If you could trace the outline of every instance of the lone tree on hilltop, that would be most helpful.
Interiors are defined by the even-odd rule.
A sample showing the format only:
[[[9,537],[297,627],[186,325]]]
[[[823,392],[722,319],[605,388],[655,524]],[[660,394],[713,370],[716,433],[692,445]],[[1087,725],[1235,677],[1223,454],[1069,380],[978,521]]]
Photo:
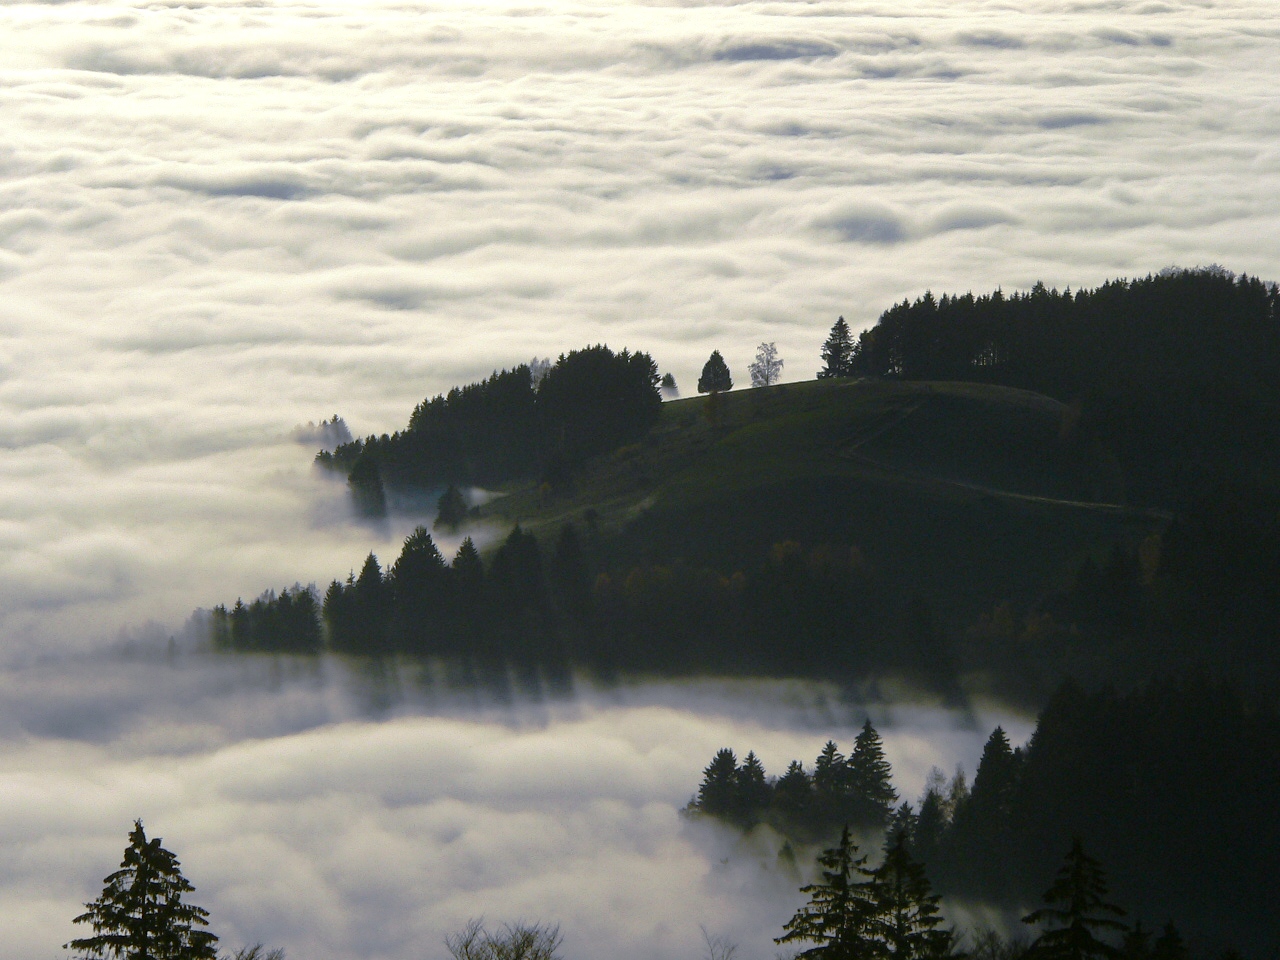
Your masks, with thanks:
[[[1080,838],[1076,837],[1053,883],[1043,896],[1046,905],[1024,917],[1023,922],[1030,924],[1052,923],[1059,925],[1042,933],[1031,946],[1031,954],[1038,960],[1111,960],[1120,954],[1115,947],[1097,937],[1095,931],[1126,931],[1126,926],[1115,918],[1125,916],[1125,910],[1106,901],[1108,889],[1101,864],[1085,853]]]
[[[784,364],[778,356],[775,342],[760,343],[757,349],[755,361],[748,366],[752,387],[767,387],[777,382]]]
[[[851,376],[855,346],[850,330],[844,318],[840,316],[832,327],[829,337],[824,343],[820,355],[825,367],[816,374],[818,378],[835,378]]]
[[[71,941],[63,947],[75,951],[82,960],[216,960],[218,936],[201,928],[207,926],[208,911],[183,902],[182,897],[195,889],[182,875],[177,857],[161,846],[161,838],[147,839],[139,819],[130,835],[120,869],[105,878],[103,891],[74,922],[89,924],[95,932],[93,936]]]
[[[703,368],[697,384],[698,393],[708,393],[713,394],[730,391],[734,387],[729,368],[718,350],[713,351]]]

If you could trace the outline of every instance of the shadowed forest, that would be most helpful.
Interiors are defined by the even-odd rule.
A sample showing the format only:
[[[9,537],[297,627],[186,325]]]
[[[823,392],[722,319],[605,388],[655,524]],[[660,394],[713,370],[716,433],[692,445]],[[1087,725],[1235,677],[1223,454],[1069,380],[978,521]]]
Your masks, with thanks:
[[[907,874],[922,869],[945,898],[1018,910],[1035,902],[1067,848],[1087,874],[1085,848],[1107,865],[1118,897],[1151,930],[1175,919],[1197,956],[1234,947],[1261,958],[1280,945],[1280,841],[1273,812],[1280,738],[1273,688],[1280,675],[1280,293],[1274,285],[1213,268],[1113,281],[1095,290],[925,297],[893,307],[855,340],[840,319],[823,349],[817,381],[736,392],[717,352],[702,385],[710,396],[661,403],[658,367],[647,354],[590,346],[539,369],[524,365],[421,403],[402,432],[345,443],[316,462],[344,475],[362,512],[385,513],[389,491],[440,495],[436,531],[502,530],[483,555],[468,536],[450,558],[421,525],[386,567],[374,555],[323,591],[298,586],[211,611],[211,643],[223,651],[428,657],[468,663],[508,663],[555,673],[575,664],[608,675],[678,673],[816,677],[849,684],[889,677],[955,707],[986,693],[1041,710],[1035,737],[1020,747],[995,730],[972,782],[937,774],[914,804],[897,795],[870,724],[846,759],[832,743],[808,770],[798,761],[771,779],[752,752],[741,762],[727,749],[714,758],[689,812],[751,830],[769,826],[799,846],[832,843],[846,826],[885,840]],[[1110,944],[1062,956],[1128,957],[1181,956],[1182,942],[1116,927]],[[847,835],[821,862],[854,883]],[[915,953],[887,947],[885,956],[945,955],[956,944],[926,939]],[[482,483],[497,491],[493,500],[471,506],[462,491]]]
[[[1245,702],[1231,686],[1191,678],[1157,681],[1125,694],[1107,688],[1091,694],[1068,682],[1049,700],[1027,745],[1013,747],[1000,727],[990,734],[971,784],[962,771],[949,778],[935,768],[922,796],[912,802],[897,795],[878,735],[868,721],[846,758],[830,740],[809,768],[794,760],[781,776],[769,777],[753,752],[739,763],[731,750],[723,749],[710,761],[689,811],[750,830],[766,824],[799,845],[827,841],[848,824],[864,836],[900,838],[944,898],[1003,905],[1012,912],[1033,905],[1049,880],[1057,855],[1077,839],[1106,865],[1115,897],[1151,931],[1172,920],[1200,951],[1234,948],[1261,956],[1280,940],[1280,925],[1273,907],[1280,895],[1280,831],[1271,810],[1280,781],[1280,719],[1273,704]]]

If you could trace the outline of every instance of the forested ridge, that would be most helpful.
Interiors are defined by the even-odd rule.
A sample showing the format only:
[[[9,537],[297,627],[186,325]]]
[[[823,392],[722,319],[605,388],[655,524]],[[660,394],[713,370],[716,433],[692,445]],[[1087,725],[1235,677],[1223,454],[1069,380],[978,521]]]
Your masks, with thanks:
[[[1223,481],[1275,480],[1280,452],[1280,292],[1275,284],[1211,268],[1167,271],[1136,280],[1113,280],[1093,290],[1059,291],[1037,284],[1028,293],[923,297],[891,307],[857,339],[847,365],[848,374],[920,380],[960,380],[1001,384],[1035,391],[1073,405],[1073,419],[1063,424],[1085,443],[1098,445],[1122,466],[1129,500],[1180,506]]]
[[[380,504],[389,476],[436,482],[537,473],[469,519],[465,501],[452,485],[440,500],[443,527],[530,518],[481,555],[468,541],[450,562],[422,527],[385,570],[374,555],[321,593],[295,588],[212,612],[213,637],[223,649],[440,656],[586,665],[605,669],[819,675],[849,679],[890,672],[953,699],[975,681],[1039,706],[1061,680],[1140,682],[1158,669],[1197,664],[1261,688],[1280,678],[1280,488],[1275,437],[1277,294],[1274,286],[1212,269],[1112,282],[1092,291],[925,298],[893,307],[855,342],[839,321],[823,350],[823,380],[660,405],[651,357],[597,347],[571,352],[537,372],[524,366],[420,404],[403,433],[343,445],[323,462],[350,468],[355,493]],[[1057,392],[1059,400],[1002,386],[904,382],[918,376],[961,377]]]
[[[373,515],[384,511],[387,487],[423,489],[446,484],[492,484],[535,476],[559,484],[580,461],[640,437],[656,422],[661,402],[657,368],[649,354],[624,350],[617,354],[602,344],[562,354],[557,361],[535,372],[528,363],[494,373],[489,378],[425,400],[414,409],[404,430],[352,441],[316,455],[319,465],[345,473],[358,506]]]
[[[776,828],[789,838],[778,849],[779,868],[810,880],[799,888],[805,899],[774,938],[791,957],[830,960],[1266,960],[1280,943],[1280,917],[1274,912],[1280,851],[1271,810],[1280,775],[1270,761],[1280,743],[1280,719],[1272,708],[1245,701],[1228,686],[1189,677],[1122,694],[1106,690],[1090,695],[1066,684],[1046,708],[1028,745],[1014,748],[998,726],[987,741],[971,787],[960,770],[950,782],[935,769],[916,808],[898,797],[880,736],[868,719],[847,757],[829,740],[809,771],[796,760],[779,779],[770,777],[752,751],[740,763],[728,747],[715,754],[685,812],[692,819],[718,819],[740,829]],[[258,945],[223,954],[208,912],[189,901],[196,888],[182,875],[178,859],[136,821],[119,868],[104,879],[102,891],[73,922],[91,928],[65,946],[86,960],[283,960],[283,952]],[[555,960],[561,939],[557,924],[518,922],[492,932],[476,919],[444,940],[455,960]],[[712,936],[704,930],[708,959],[727,960],[737,949],[731,933]],[[1002,909],[1006,921],[992,928],[992,907]]]
[[[1076,837],[1107,865],[1116,897],[1152,931],[1171,920],[1203,950],[1241,949],[1265,957],[1280,945],[1280,825],[1273,811],[1280,791],[1280,720],[1273,702],[1245,699],[1229,685],[1188,674],[1123,693],[1107,688],[1090,694],[1067,682],[1047,704],[1027,745],[1014,747],[999,727],[989,737],[971,784],[961,771],[949,780],[936,768],[915,804],[897,796],[877,733],[868,720],[847,758],[830,741],[809,768],[794,760],[782,776],[770,777],[751,751],[740,764],[732,751],[724,748],[711,760],[689,810],[749,829],[765,823],[799,843],[834,839],[846,823],[865,835],[901,836],[943,896],[1024,909],[1043,891],[1060,854]]]

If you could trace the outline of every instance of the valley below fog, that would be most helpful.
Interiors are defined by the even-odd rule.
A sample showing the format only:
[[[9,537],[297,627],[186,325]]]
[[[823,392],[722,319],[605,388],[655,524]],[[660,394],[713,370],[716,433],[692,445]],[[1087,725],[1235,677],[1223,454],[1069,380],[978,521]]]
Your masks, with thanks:
[[[734,941],[747,960],[775,956],[774,938],[800,901],[800,876],[777,857],[780,840],[765,832],[744,841],[735,830],[681,816],[711,755],[722,746],[757,752],[772,775],[796,757],[810,765],[828,737],[848,748],[867,715],[881,730],[899,794],[914,802],[931,767],[973,770],[985,739],[997,722],[1019,743],[1032,731],[1032,719],[993,707],[962,713],[907,702],[862,704],[831,686],[799,682],[712,679],[601,684],[580,676],[557,688],[513,680],[472,686],[429,666],[177,654],[174,658],[97,655],[8,667],[0,678],[0,793],[7,799],[0,843],[0,960],[52,957],[75,932],[69,920],[117,864],[125,834],[136,817],[178,855],[215,932],[229,949],[258,941],[308,960],[404,960],[445,956],[443,937],[479,915],[496,924],[522,919],[560,922],[568,957],[687,958],[702,949],[701,928]]]

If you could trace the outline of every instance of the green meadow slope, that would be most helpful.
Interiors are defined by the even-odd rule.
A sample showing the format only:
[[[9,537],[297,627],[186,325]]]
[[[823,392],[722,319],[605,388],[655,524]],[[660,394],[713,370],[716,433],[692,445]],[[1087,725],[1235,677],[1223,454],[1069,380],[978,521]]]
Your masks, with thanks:
[[[599,560],[610,566],[681,560],[730,572],[750,564],[780,541],[857,546],[893,599],[924,599],[947,626],[962,627],[1003,600],[1024,603],[1067,585],[1086,556],[1106,552],[1118,539],[1138,541],[1166,522],[1164,514],[1124,506],[1123,480],[1113,462],[1073,441],[1071,411],[1045,395],[981,384],[822,380],[666,402],[660,423],[644,441],[591,462],[563,492],[532,484],[510,489],[483,508],[483,516],[549,537],[566,521],[589,531]]]

